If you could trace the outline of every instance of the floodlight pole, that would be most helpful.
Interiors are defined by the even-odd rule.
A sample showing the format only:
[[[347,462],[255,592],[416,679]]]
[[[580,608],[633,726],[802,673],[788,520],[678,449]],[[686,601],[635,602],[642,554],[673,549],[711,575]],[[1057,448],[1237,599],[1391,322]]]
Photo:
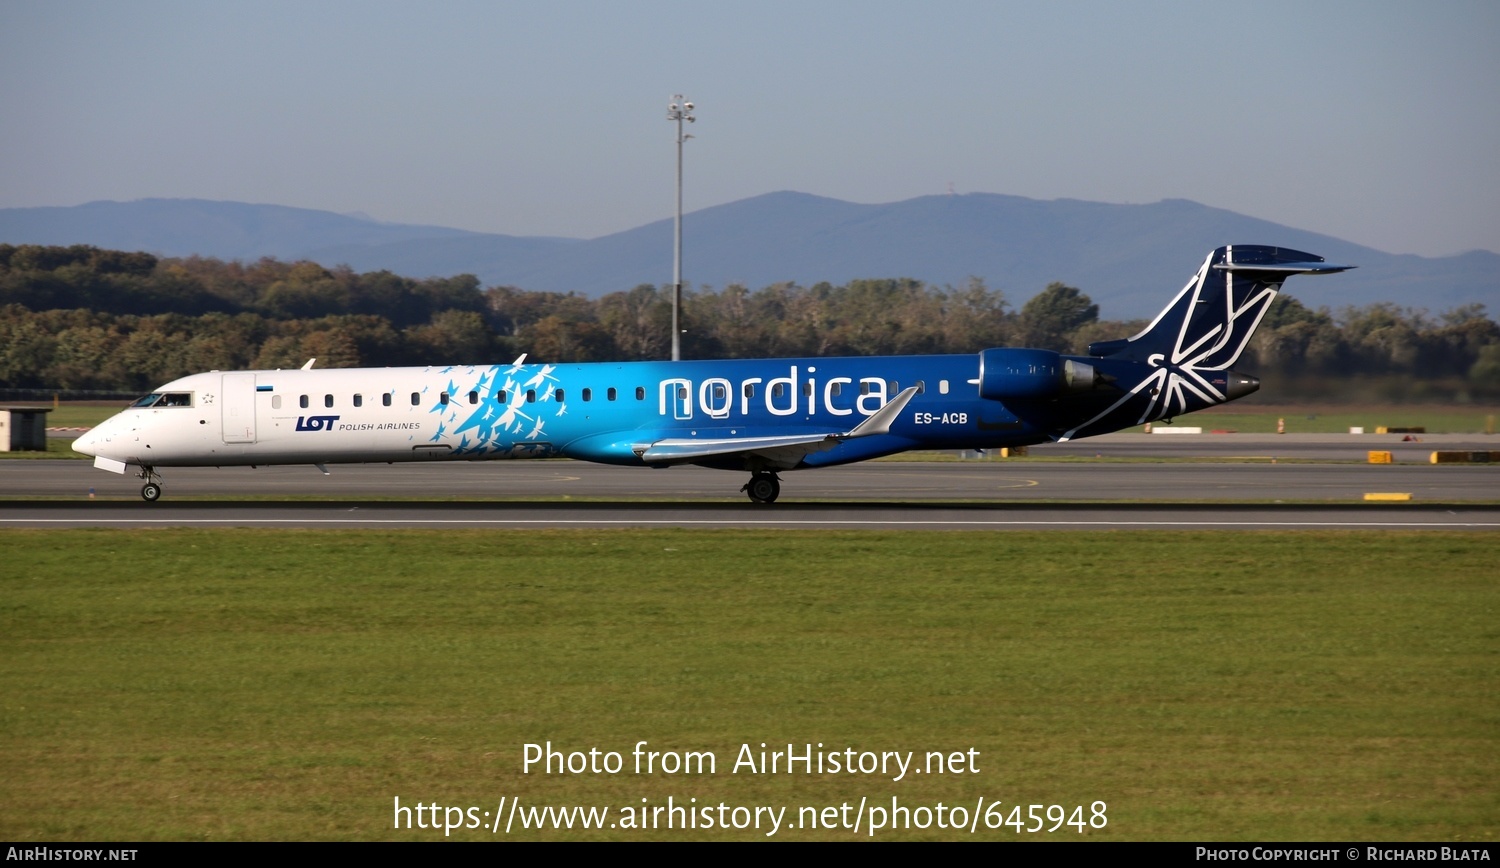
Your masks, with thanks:
[[[674,229],[674,263],[672,317],[672,361],[679,361],[681,357],[681,334],[680,313],[682,290],[681,273],[682,251],[682,197],[683,175],[683,142],[692,135],[684,135],[683,122],[696,122],[693,114],[694,104],[678,93],[672,96],[667,118],[677,123],[677,138],[676,207]]]

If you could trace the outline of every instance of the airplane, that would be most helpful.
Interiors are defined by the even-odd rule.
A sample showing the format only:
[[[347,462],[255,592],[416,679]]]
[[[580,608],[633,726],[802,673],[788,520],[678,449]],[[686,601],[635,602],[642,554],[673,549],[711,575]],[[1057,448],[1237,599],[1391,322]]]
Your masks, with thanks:
[[[1163,311],[1133,338],[1092,343],[1084,357],[1034,348],[989,348],[976,354],[870,357],[528,364],[524,354],[512,363],[433,367],[313,369],[199,373],[169,382],[78,438],[72,449],[95,457],[95,467],[122,474],[134,465],[148,503],[162,497],[162,467],[310,464],[325,472],[332,463],[493,460],[564,457],[608,464],[658,468],[690,464],[751,474],[741,491],[757,504],[777,501],[783,472],[850,463],[915,449],[990,449],[1066,441],[1167,419],[1243,397],[1259,389],[1258,378],[1231,370],[1288,276],[1349,270],[1295,249],[1240,244],[1216,248]]]

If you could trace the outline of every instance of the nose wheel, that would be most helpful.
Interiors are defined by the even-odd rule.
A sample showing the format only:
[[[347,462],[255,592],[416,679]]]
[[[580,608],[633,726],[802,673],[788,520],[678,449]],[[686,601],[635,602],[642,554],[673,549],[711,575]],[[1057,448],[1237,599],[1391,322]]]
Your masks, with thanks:
[[[144,500],[153,503],[159,500],[163,491],[160,478],[151,467],[143,466],[137,477],[148,480],[141,490],[141,495]]]
[[[780,491],[779,479],[774,472],[755,472],[750,480],[741,490],[747,494],[752,502],[767,504],[772,503],[778,498]]]

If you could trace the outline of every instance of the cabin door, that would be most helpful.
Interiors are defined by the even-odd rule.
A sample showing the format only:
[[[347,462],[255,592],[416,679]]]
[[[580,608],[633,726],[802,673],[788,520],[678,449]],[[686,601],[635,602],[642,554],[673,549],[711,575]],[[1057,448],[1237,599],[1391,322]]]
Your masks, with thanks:
[[[221,404],[223,443],[253,443],[257,440],[256,431],[255,400],[256,396],[256,375],[252,373],[230,373],[222,375]]]

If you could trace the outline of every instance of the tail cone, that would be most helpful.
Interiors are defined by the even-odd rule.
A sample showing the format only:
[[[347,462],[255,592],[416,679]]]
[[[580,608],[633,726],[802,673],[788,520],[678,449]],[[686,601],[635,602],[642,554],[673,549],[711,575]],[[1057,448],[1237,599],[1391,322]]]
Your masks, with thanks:
[[[1260,388],[1260,380],[1256,377],[1229,371],[1228,376],[1228,382],[1226,388],[1226,400],[1233,401],[1255,392]]]

